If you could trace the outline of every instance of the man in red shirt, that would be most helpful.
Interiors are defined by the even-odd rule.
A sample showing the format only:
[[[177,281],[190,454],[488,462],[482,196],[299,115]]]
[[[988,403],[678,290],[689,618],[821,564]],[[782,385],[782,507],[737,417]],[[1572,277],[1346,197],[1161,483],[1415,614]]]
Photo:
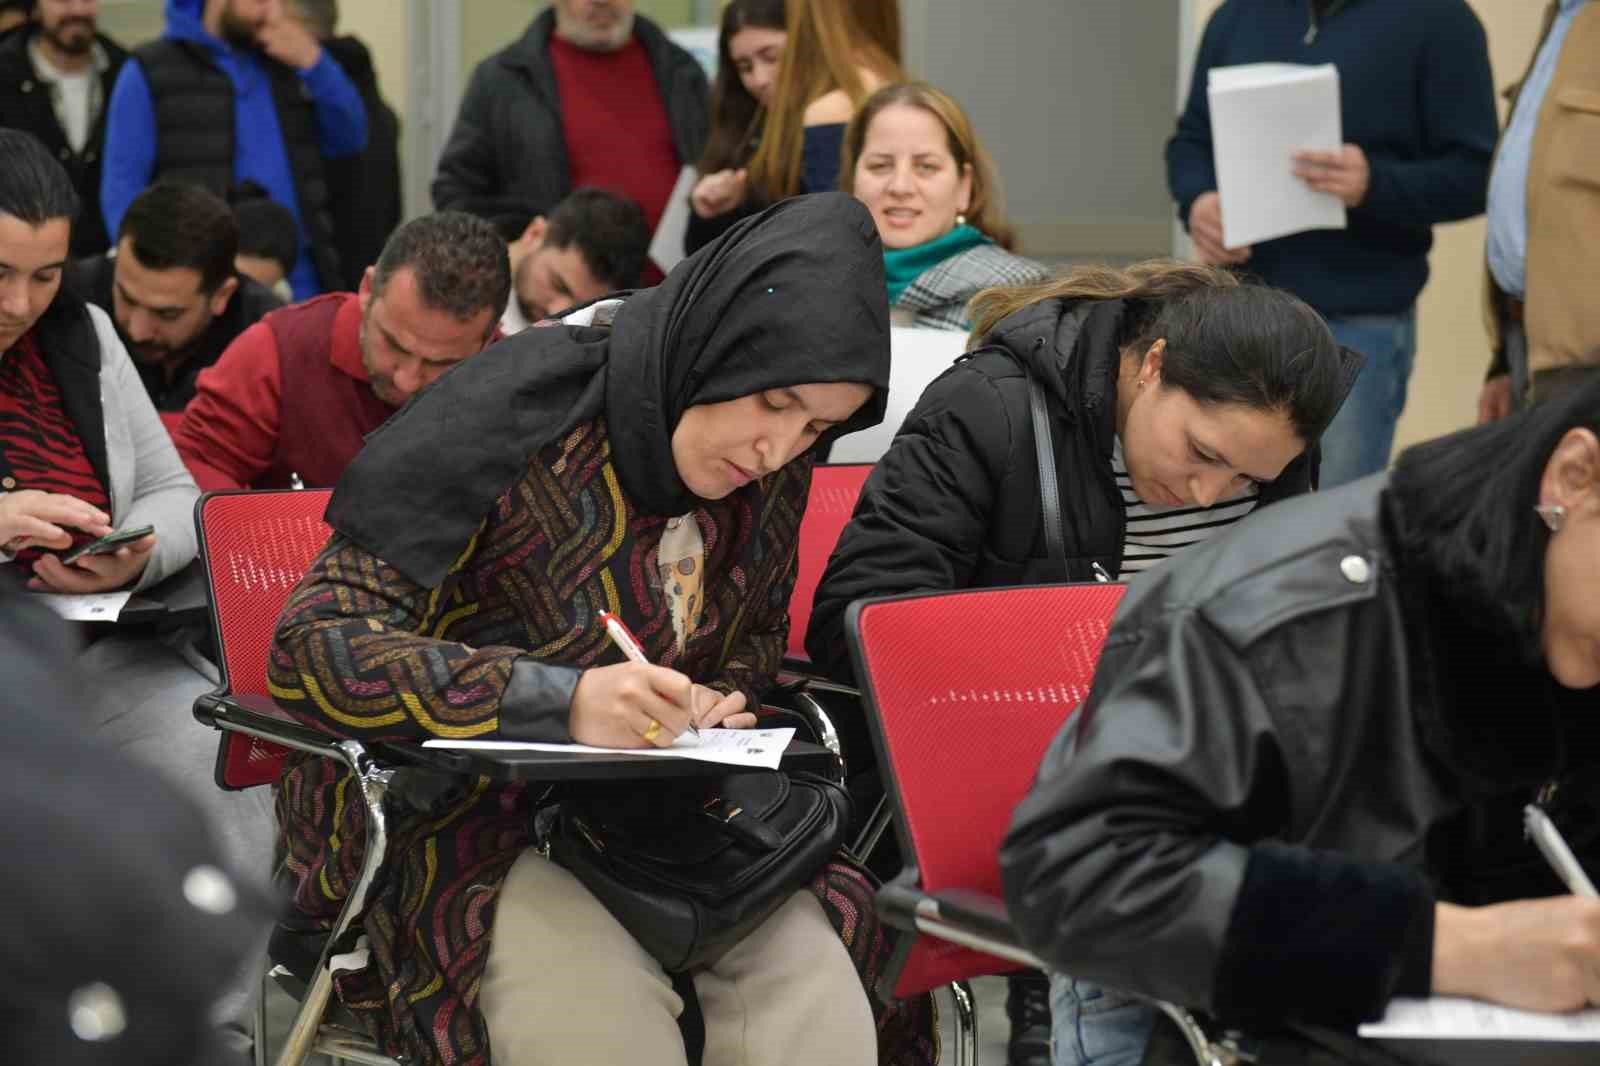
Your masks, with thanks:
[[[331,487],[369,434],[411,397],[457,363],[487,346],[497,335],[496,324],[511,291],[506,245],[490,223],[460,212],[441,212],[402,225],[389,239],[376,265],[367,269],[358,293],[329,294],[271,313],[240,335],[215,364],[199,374],[195,394],[173,436],[180,454],[202,489]]]
[[[634,0],[557,0],[537,17],[521,40],[480,63],[472,76],[431,190],[436,208],[447,209],[496,198],[516,198],[548,212],[575,188],[588,185],[617,191],[641,204],[652,231],[660,219],[681,168],[698,160],[709,130],[707,78],[696,61],[649,20],[634,13]]]

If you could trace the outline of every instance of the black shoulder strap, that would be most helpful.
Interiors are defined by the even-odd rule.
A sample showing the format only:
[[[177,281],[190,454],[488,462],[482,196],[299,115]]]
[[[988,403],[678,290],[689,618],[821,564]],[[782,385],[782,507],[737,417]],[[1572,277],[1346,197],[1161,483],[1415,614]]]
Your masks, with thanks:
[[[1061,521],[1060,498],[1050,421],[1043,388],[1025,366],[1030,396],[1030,411],[1034,432],[1045,540],[1049,557],[1066,569],[1066,554]]]

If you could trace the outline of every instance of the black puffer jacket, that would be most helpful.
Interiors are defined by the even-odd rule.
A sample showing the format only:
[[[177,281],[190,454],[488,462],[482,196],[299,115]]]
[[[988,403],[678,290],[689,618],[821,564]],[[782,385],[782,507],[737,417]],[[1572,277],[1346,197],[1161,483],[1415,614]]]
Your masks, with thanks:
[[[1125,525],[1123,504],[1112,474],[1120,354],[1117,340],[1126,310],[1124,302],[1046,300],[1010,315],[987,336],[984,347],[964,359],[929,385],[871,475],[819,584],[805,641],[816,667],[843,683],[854,679],[843,630],[846,607],[857,598],[921,591],[1094,580],[1096,563],[1111,577],[1120,573]],[[1046,554],[1034,433],[1025,367],[1044,385],[1051,421],[1066,554],[1066,572]],[[1319,455],[1313,447],[1261,490],[1261,505],[1311,490]]]
[[[1487,872],[1501,895],[1543,895],[1560,888],[1551,878],[1502,879],[1501,855],[1453,847],[1463,826],[1518,807],[1542,783],[1572,777],[1570,787],[1590,794],[1600,743],[1595,693],[1560,689],[1512,636],[1479,621],[1490,612],[1455,600],[1405,526],[1404,497],[1380,475],[1273,509],[1196,548],[1130,586],[1105,644],[1090,697],[1047,752],[1033,790],[1018,808],[1000,856],[1009,911],[1027,945],[1065,973],[1234,1017],[1287,1018],[1343,1026],[1378,1015],[1392,995],[1430,991],[1435,899],[1481,902]],[[1580,853],[1592,853],[1592,813],[1568,828]],[[1538,873],[1532,845],[1513,839],[1508,846]]]
[[[431,195],[436,209],[470,209],[483,201],[515,197],[546,214],[572,191],[557,84],[547,48],[556,23],[552,8],[538,16],[520,40],[480,63],[471,77],[455,124],[441,156]],[[633,31],[646,52],[666,109],[678,162],[687,165],[699,159],[709,132],[709,93],[706,77],[696,60],[647,18],[636,16]]]

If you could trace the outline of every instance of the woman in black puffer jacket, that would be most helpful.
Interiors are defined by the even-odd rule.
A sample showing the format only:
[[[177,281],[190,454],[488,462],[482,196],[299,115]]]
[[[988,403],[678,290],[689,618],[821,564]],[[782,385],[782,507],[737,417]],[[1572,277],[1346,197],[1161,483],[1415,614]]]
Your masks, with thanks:
[[[972,302],[974,351],[929,386],[869,478],[817,590],[806,641],[814,666],[843,683],[854,682],[843,626],[846,607],[858,598],[902,593],[1128,577],[1236,522],[1258,507],[1314,488],[1318,438],[1340,407],[1360,367],[1360,357],[1338,348],[1322,319],[1298,298],[1209,267],[1158,260],[1129,268],[1085,267],[1036,285],[986,290]],[[1009,998],[1012,1066],[1048,1062],[1053,1014],[1057,1066],[1136,1062],[1151,1020],[1146,1007],[1112,1002],[1115,991],[1057,977],[1048,1003],[1042,974],[1013,976]],[[1078,1015],[1091,1012],[1100,1045],[1083,1045]],[[1055,474],[1041,478],[1042,456],[1048,456]]]

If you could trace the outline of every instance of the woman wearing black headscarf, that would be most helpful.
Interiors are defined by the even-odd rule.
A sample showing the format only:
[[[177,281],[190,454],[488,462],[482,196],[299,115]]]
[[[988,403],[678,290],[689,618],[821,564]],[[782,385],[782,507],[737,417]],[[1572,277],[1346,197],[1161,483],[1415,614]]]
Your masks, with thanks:
[[[456,368],[373,435],[340,484],[327,514],[337,532],[291,599],[280,622],[269,671],[275,698],[296,714],[352,737],[470,737],[625,746],[665,745],[690,724],[745,727],[785,648],[798,525],[806,503],[813,446],[881,419],[889,365],[881,251],[870,215],[852,199],[838,194],[787,201],[742,224],[680,266],[659,287],[587,307],[557,326],[525,331]],[[486,1062],[490,1040],[497,1066],[574,1061],[685,1062],[675,1020],[683,1005],[663,971],[572,876],[531,849],[531,789],[482,783],[434,800],[391,830],[391,873],[363,922],[374,951],[368,968],[340,976],[340,1000],[365,1012],[386,1048],[420,1062]],[[705,1063],[875,1062],[873,1021],[859,976],[877,936],[860,876],[836,865],[694,981],[706,1020]],[[277,801],[300,912],[326,920],[335,915],[360,860],[360,805],[339,803],[342,772],[326,759],[290,758]],[[624,663],[595,618],[601,608],[620,614],[655,665]]]

